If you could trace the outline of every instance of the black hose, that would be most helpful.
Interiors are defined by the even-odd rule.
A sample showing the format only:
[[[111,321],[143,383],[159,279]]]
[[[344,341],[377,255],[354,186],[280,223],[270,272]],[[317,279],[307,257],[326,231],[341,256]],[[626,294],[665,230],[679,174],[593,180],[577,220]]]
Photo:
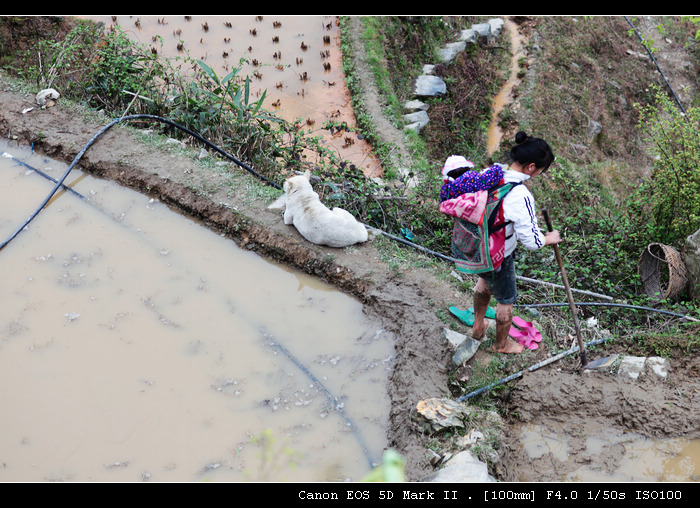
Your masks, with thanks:
[[[85,153],[95,142],[99,137],[116,124],[126,120],[153,120],[161,122],[181,130],[187,133],[231,160],[241,167],[268,184],[277,188],[282,189],[280,185],[271,181],[248,166],[198,134],[168,119],[154,115],[142,114],[124,116],[113,120],[98,131],[86,144],[77,155],[59,180],[57,180],[55,186],[43,201],[24,223],[0,245],[0,251],[21,232],[39,213],[46,205],[57,191],[64,186],[65,179]]]
[[[700,320],[689,316],[665,310],[648,307],[625,304],[605,302],[575,302],[575,306],[603,306],[627,308],[637,310],[649,311],[673,316],[685,319],[691,321],[700,322]],[[553,307],[564,306],[568,306],[570,303],[545,303],[541,304],[516,304],[516,306],[528,308]]]
[[[527,368],[517,372],[488,385],[460,397],[455,401],[461,402],[467,399],[480,394],[502,384],[522,376],[526,371],[531,372],[556,361],[579,351],[580,349],[578,345],[535,364]],[[585,344],[584,347],[603,343],[611,339],[609,337],[592,341]]]
[[[680,109],[684,115],[686,114],[685,110],[680,100],[666,77],[660,67],[653,54],[653,53],[647,45],[643,44],[644,42],[642,37],[636,28],[632,23],[627,16],[624,16],[627,21],[646,49],[648,54],[671,92],[678,105]]]
[[[24,166],[48,180],[54,183],[59,183],[56,179],[44,172],[24,162],[5,152],[2,155],[11,159],[19,165]],[[84,196],[65,184],[62,184],[61,187],[63,190],[67,191],[80,198],[84,200]]]
[[[318,378],[311,373],[305,366],[282,345],[277,340],[271,343],[272,347],[281,351],[314,383],[319,386],[329,400],[334,405],[334,409],[339,412],[348,425],[352,430],[358,442],[364,453],[370,467],[374,467],[377,463],[372,456],[368,447],[360,435],[357,428],[347,415],[338,401]]]

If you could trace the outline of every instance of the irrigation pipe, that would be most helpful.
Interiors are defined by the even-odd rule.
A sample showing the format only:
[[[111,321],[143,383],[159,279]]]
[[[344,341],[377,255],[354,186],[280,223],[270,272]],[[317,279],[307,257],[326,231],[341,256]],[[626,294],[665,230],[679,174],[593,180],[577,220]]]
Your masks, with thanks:
[[[231,160],[244,169],[253,174],[263,181],[281,190],[281,186],[271,181],[248,166],[198,134],[166,118],[153,115],[143,114],[125,116],[115,119],[103,127],[90,139],[76,156],[59,180],[55,181],[55,186],[33,213],[29,217],[25,222],[0,245],[0,251],[21,232],[39,213],[46,205],[57,191],[64,186],[65,179],[85,153],[105,132],[118,123],[130,120],[155,120],[166,124],[181,130],[189,134],[208,146]]]
[[[524,372],[531,372],[556,361],[579,351],[579,346],[577,345],[568,350],[551,357],[545,360],[479,389],[468,394],[461,396],[456,400],[459,402],[480,394],[502,384],[518,378],[522,376]],[[595,302],[576,302],[575,306],[605,306],[616,307],[655,312],[673,316],[696,322],[700,322],[700,320],[692,317],[681,314],[654,308],[626,304]],[[570,306],[567,301],[562,303],[530,304],[521,304],[516,306],[528,308],[541,307],[545,307]],[[585,344],[584,349],[591,345],[596,345],[612,340],[609,336],[608,338],[598,339]]]
[[[18,159],[7,152],[3,152],[0,156],[11,159],[19,165],[24,166],[48,180],[54,183],[59,183],[56,179],[44,172],[38,169],[33,167],[26,163]],[[82,199],[84,199],[84,196],[65,184],[61,184],[61,188],[73,194]]]
[[[647,51],[648,54],[668,87],[681,110],[684,115],[686,114],[685,110],[680,100],[676,94],[668,80],[661,69],[652,52],[649,47],[645,44],[643,39],[641,35],[636,28],[632,23],[627,16],[624,16],[628,23],[632,28],[635,33]]]
[[[321,388],[329,400],[334,406],[335,410],[339,412],[345,420],[347,424],[352,430],[364,453],[370,467],[374,467],[377,464],[372,457],[367,446],[362,438],[359,434],[358,429],[345,413],[342,407],[338,402],[337,397],[334,397],[326,387],[294,356],[281,344],[276,341],[272,341],[271,346],[285,354],[311,381]]]
[[[577,345],[568,350],[567,350],[531,366],[527,368],[502,379],[456,399],[457,402],[461,402],[467,399],[485,392],[495,387],[520,377],[526,372],[531,372],[565,357],[578,352],[580,347]],[[592,341],[588,343],[584,344],[584,348],[593,345],[599,344],[610,340],[610,338],[605,338]]]
[[[678,313],[650,307],[632,305],[628,304],[615,303],[599,302],[575,302],[575,306],[604,306],[617,307],[654,312],[672,316],[696,322],[700,322],[700,320],[689,316]],[[541,304],[520,304],[516,306],[531,308],[567,306],[568,306],[568,303],[545,303]]]

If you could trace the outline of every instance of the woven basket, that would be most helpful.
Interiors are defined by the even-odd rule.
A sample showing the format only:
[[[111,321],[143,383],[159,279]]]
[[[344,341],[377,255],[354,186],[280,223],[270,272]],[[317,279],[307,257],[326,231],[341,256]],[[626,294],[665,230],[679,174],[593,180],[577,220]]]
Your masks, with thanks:
[[[646,294],[651,298],[657,299],[674,298],[682,292],[687,283],[686,267],[679,252],[672,247],[658,243],[654,243],[647,246],[640,256],[638,268]]]

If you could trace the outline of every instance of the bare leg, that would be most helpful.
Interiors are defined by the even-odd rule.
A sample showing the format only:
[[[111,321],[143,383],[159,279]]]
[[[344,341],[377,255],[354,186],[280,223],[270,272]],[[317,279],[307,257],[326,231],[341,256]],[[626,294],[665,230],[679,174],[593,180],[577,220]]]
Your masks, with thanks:
[[[487,284],[483,279],[479,278],[476,285],[473,299],[474,313],[474,324],[472,330],[472,339],[481,340],[486,332],[487,326],[485,319],[485,315],[491,298],[491,294]]]
[[[498,303],[496,310],[496,342],[493,347],[493,351],[500,353],[519,353],[523,351],[523,346],[509,339],[509,333],[512,322],[512,313],[513,305],[509,303],[509,305]]]

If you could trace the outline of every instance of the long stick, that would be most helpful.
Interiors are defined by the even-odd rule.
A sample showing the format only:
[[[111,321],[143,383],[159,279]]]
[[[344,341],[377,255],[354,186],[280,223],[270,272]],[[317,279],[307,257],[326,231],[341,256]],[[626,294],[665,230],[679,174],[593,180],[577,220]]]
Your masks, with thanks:
[[[578,320],[576,306],[574,302],[568,279],[562,258],[557,244],[554,244],[553,246],[560,270],[563,282],[565,287],[570,308],[572,313],[579,347],[582,366],[585,368],[587,364],[585,346],[582,337]],[[543,213],[549,232],[553,231],[552,224],[547,210],[544,208]]]

